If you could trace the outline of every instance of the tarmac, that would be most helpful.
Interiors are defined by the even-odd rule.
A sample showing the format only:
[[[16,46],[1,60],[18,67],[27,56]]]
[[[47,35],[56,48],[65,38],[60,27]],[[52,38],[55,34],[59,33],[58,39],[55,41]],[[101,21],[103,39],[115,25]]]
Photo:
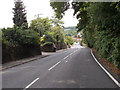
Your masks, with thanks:
[[[65,49],[61,49],[63,50],[58,50],[55,52],[42,52],[42,55],[37,55],[33,57],[26,58],[14,61],[13,61],[3,64],[0,65],[0,71],[2,71],[16,66],[26,63],[36,60],[42,58],[49,56],[56,53],[60,52],[64,50],[67,50]]]
[[[55,53],[49,52],[42,52],[42,55],[37,55],[33,57],[26,58],[14,61],[6,63],[2,65],[0,65],[0,71],[10,68],[23,64],[28,62],[36,60],[42,58],[49,56],[52,54],[56,53],[54,52]]]

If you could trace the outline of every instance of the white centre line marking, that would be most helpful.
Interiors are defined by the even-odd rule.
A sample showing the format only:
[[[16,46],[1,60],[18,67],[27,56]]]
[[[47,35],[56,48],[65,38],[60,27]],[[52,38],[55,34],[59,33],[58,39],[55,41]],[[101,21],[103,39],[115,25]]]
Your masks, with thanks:
[[[47,70],[49,71],[53,69],[55,67],[60,63],[62,62],[60,61],[54,65],[50,68]]]
[[[66,63],[68,62],[67,60]]]
[[[62,59],[64,59],[64,60],[68,58],[70,56],[68,55]]]
[[[34,84],[35,82],[39,80],[39,78],[36,79],[23,89],[24,90],[28,89],[28,88]]]
[[[71,56],[73,53],[70,53]]]
[[[74,53],[78,51],[77,49],[76,51],[72,52]]]
[[[58,65],[58,64],[62,62],[60,61],[48,69],[49,72],[51,70]],[[70,53],[70,54],[63,58],[62,60],[64,60],[68,58],[69,56],[73,54],[74,53]],[[78,50],[74,51],[75,54],[76,51]],[[66,62],[68,62],[67,60]]]

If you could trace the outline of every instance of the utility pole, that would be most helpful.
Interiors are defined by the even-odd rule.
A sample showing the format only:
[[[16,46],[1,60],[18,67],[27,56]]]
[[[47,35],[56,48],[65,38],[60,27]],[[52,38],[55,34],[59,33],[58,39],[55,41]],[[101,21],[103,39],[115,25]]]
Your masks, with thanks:
[[[39,21],[37,20],[38,28],[39,37],[41,37],[41,36],[40,33],[41,35],[40,29],[40,25]],[[44,15],[42,14],[38,14],[36,15],[38,20],[40,18],[40,15]]]
[[[38,17],[37,18],[38,29],[39,37],[40,39],[41,37],[40,26],[40,22],[39,21],[40,15],[44,15],[42,14],[38,14],[34,16]],[[41,41],[40,42],[40,50],[41,51]],[[43,53],[41,52],[40,53],[40,55]]]

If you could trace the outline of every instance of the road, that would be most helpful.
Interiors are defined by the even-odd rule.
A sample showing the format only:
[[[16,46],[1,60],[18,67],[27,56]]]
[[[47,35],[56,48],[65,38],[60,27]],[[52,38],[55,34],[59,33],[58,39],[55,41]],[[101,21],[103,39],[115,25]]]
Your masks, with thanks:
[[[24,88],[24,90],[28,89],[29,88],[118,88],[117,86],[108,76],[99,66],[95,61],[91,54],[90,50],[89,48],[85,48],[77,44],[73,44],[72,48],[58,52],[47,57],[34,61],[17,66],[6,70],[2,72],[3,89],[4,88]]]

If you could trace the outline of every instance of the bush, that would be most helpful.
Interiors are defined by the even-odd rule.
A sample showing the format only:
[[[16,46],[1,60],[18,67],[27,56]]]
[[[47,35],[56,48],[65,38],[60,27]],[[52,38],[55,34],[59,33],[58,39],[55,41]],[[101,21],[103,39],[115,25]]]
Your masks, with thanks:
[[[56,52],[56,47],[54,43],[50,42],[45,42],[42,47],[42,51],[49,52]]]
[[[75,42],[74,41],[70,36],[66,36],[65,38],[65,42],[67,45],[71,45]]]
[[[84,42],[91,48],[94,46],[94,41],[95,43],[94,38],[94,33],[93,35],[94,31],[91,31],[91,28],[87,28],[83,30],[84,35],[83,33]]]
[[[54,33],[55,32],[51,32],[47,33],[44,37],[44,41],[46,42],[50,42],[54,43],[55,42]]]
[[[38,33],[32,30],[23,30],[15,28],[9,28],[5,29],[6,28],[2,29],[3,34],[2,35],[2,63],[4,63],[20,59],[33,56],[36,55],[41,55],[41,50],[39,44],[39,38]]]
[[[31,45],[35,46],[41,44],[39,42],[39,38],[38,33],[32,30],[28,30],[22,31],[24,30],[19,30],[17,33],[18,37],[17,42],[19,45]]]
[[[110,57],[108,57],[108,61],[112,62],[112,63],[118,67],[120,70],[120,37],[116,38],[114,38],[115,43],[114,41],[113,44],[113,48],[114,48],[111,53]],[[112,42],[111,41],[111,43],[112,43]]]
[[[95,47],[96,49],[100,55],[104,58],[107,58],[107,60],[115,65],[119,68],[120,68],[120,58],[119,60],[120,52],[119,54],[120,50],[120,37],[113,37],[113,35],[108,31],[98,31],[94,32],[96,33],[95,37],[99,37],[100,38],[96,38],[94,45],[94,49]]]
[[[5,29],[6,28],[2,29],[3,34],[2,38],[3,36],[3,42],[7,42],[11,43],[15,45],[22,45],[20,46],[25,45],[35,45],[33,46],[39,45],[39,38],[38,33],[32,30],[22,30],[13,28],[9,28]]]

